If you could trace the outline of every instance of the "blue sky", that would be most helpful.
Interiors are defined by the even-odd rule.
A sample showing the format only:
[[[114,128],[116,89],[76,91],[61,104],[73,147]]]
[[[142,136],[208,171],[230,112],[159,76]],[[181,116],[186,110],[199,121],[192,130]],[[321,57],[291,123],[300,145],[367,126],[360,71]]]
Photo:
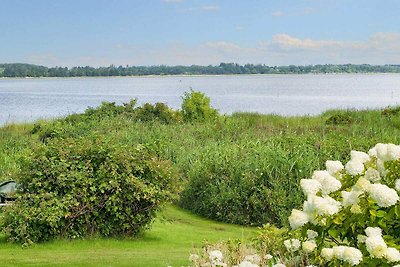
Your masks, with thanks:
[[[400,0],[241,0],[140,0],[0,0],[0,62],[24,62],[52,66],[59,65],[63,66],[86,65],[96,66],[121,65],[166,65],[217,64],[221,62],[260,63],[269,65],[345,63],[400,64]]]

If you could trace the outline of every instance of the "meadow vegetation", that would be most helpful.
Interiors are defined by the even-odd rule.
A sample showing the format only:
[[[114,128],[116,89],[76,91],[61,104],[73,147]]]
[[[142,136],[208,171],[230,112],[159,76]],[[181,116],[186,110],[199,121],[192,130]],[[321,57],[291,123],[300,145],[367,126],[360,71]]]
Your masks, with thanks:
[[[37,187],[32,187],[30,192],[34,194],[48,190],[54,203],[54,195],[67,188],[54,188],[55,184],[43,186],[43,182],[48,180],[48,175],[37,174],[44,171],[58,177],[62,175],[69,182],[74,177],[66,174],[67,170],[74,169],[83,182],[88,177],[100,177],[96,174],[105,174],[94,191],[99,189],[109,173],[114,173],[125,189],[126,174],[118,171],[120,166],[142,166],[140,161],[129,163],[120,161],[124,152],[129,153],[139,146],[146,156],[144,161],[152,160],[158,162],[156,176],[170,170],[172,177],[166,181],[161,181],[159,185],[169,189],[160,203],[167,201],[205,217],[223,222],[252,226],[260,226],[269,223],[279,227],[288,226],[288,218],[292,209],[300,207],[304,196],[299,184],[301,179],[310,178],[314,170],[324,169],[325,160],[338,160],[345,162],[349,160],[349,151],[354,150],[366,151],[377,143],[400,143],[400,119],[398,107],[381,110],[331,110],[317,116],[284,117],[276,115],[264,115],[253,113],[235,113],[231,115],[221,115],[209,105],[209,99],[199,92],[191,91],[183,96],[182,111],[174,110],[161,103],[136,106],[136,100],[126,104],[104,103],[98,108],[90,108],[82,114],[73,114],[64,118],[21,125],[7,125],[0,129],[0,180],[15,179],[27,188],[36,182]],[[83,151],[91,151],[92,155],[97,155],[103,148],[97,142],[113,149],[104,166],[109,166],[109,162],[118,167],[105,170],[101,167],[98,172],[91,164],[96,161],[91,158],[87,160],[90,164],[65,167],[55,162],[68,162]],[[78,237],[97,236],[109,236],[105,232],[111,231],[88,227],[86,215],[79,219],[79,228],[70,228],[79,233]],[[6,229],[15,229],[15,220],[10,220],[12,212],[4,210],[2,226],[7,238],[19,242],[18,234]],[[49,236],[31,241],[38,241],[62,237],[72,237],[59,224]],[[44,152],[52,162],[44,170],[32,168],[32,161],[43,157]],[[145,225],[152,221],[154,213],[151,214]],[[87,186],[84,182],[73,186]],[[38,229],[36,220],[32,229]],[[58,214],[65,217],[68,212]],[[28,164],[20,164],[28,159]]]

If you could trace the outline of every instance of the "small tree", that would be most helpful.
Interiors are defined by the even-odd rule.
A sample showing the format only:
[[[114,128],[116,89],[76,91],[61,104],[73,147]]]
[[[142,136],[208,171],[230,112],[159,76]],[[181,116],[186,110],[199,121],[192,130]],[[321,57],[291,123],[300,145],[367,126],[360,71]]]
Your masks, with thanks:
[[[196,121],[200,122],[209,121],[215,120],[218,115],[218,111],[210,106],[210,98],[201,92],[195,91],[191,89],[190,92],[185,92],[182,98],[183,102],[181,107],[184,121],[188,122],[192,122]]]

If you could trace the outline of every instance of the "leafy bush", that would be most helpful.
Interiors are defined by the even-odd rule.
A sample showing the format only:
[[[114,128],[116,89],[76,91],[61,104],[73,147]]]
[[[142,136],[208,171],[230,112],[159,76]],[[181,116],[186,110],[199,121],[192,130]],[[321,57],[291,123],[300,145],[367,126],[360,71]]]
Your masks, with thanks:
[[[141,107],[137,108],[135,114],[135,120],[145,122],[157,121],[166,124],[181,122],[182,120],[182,116],[180,112],[176,111],[173,110],[163,103],[157,103],[153,105],[149,104],[150,103],[146,103]]]
[[[325,122],[328,125],[347,125],[353,123],[354,120],[353,119],[350,114],[346,113],[336,113],[338,114],[334,114],[327,118]]]
[[[181,107],[182,109],[183,119],[188,122],[202,122],[215,120],[218,115],[218,111],[210,106],[210,98],[204,94],[200,92],[191,90],[190,92],[185,92],[182,98],[183,102]]]
[[[134,235],[149,225],[161,204],[172,197],[177,177],[169,162],[159,160],[155,155],[143,146],[129,147],[98,135],[83,138],[71,138],[50,140],[47,145],[41,145],[35,148],[32,154],[25,159],[18,182],[17,199],[15,204],[5,209],[1,224],[8,239],[26,245],[58,237],[77,238],[93,235],[109,236]]]
[[[398,193],[400,189],[400,147],[392,144],[378,144],[367,153],[356,151],[351,151],[351,159],[344,167],[340,161],[326,161],[326,171],[315,171],[311,179],[302,179],[300,184],[307,199],[304,203],[302,210],[293,210],[289,220],[294,235],[299,234],[301,240],[295,239],[284,242],[289,251],[295,252],[301,248],[312,260],[313,264],[328,266],[358,265],[363,266],[392,266],[400,261],[400,205]],[[299,245],[294,246],[294,242]]]

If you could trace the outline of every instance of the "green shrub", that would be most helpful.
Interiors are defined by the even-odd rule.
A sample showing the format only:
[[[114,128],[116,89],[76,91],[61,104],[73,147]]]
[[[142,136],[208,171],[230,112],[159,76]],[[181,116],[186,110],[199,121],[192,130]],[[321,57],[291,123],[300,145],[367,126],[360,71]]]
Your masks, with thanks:
[[[166,104],[162,103],[157,103],[153,105],[148,103],[144,103],[142,107],[137,108],[135,114],[135,119],[136,121],[147,122],[157,121],[166,124],[181,122],[182,120],[182,116],[179,111],[175,111],[168,107]]]
[[[353,119],[350,114],[341,112],[341,113],[334,114],[327,118],[325,122],[328,125],[347,125],[353,123],[354,120]]]
[[[183,119],[188,122],[192,122],[196,121],[200,122],[209,121],[215,120],[218,115],[218,111],[210,106],[210,98],[204,94],[200,92],[191,90],[190,92],[185,92],[182,98],[183,102],[181,107],[182,109]]]
[[[107,236],[134,235],[149,225],[161,204],[172,197],[177,177],[169,162],[159,160],[155,155],[143,146],[129,147],[98,135],[83,138],[50,139],[47,145],[41,145],[34,149],[33,154],[26,158],[18,182],[19,184],[16,203],[5,210],[1,225],[8,239],[26,245],[59,237],[68,238],[77,238],[94,235]]]

